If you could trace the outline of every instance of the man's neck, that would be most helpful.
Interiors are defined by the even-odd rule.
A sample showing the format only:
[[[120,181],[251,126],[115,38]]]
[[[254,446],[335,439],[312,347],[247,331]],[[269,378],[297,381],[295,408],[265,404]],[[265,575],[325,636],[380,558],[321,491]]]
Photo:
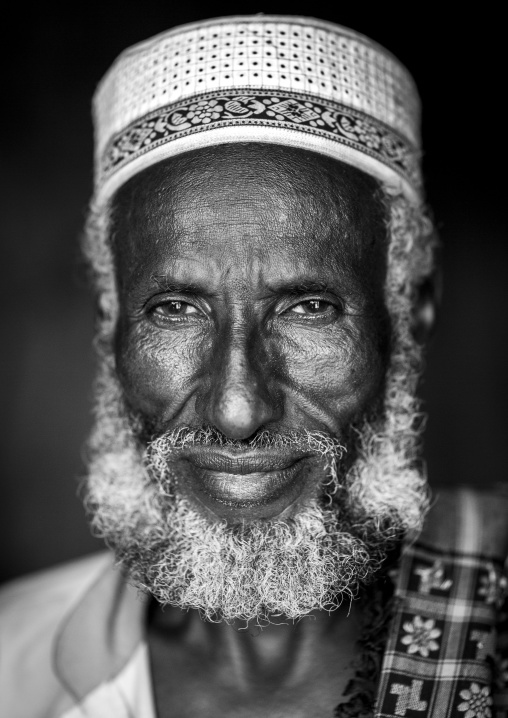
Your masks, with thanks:
[[[164,718],[164,708],[169,702],[174,708],[176,673],[182,672],[177,681],[179,693],[185,692],[184,682],[190,680],[189,694],[192,698],[192,684],[199,683],[201,690],[208,691],[208,702],[217,700],[216,715],[227,715],[243,699],[247,707],[259,704],[259,714],[272,708],[270,701],[277,703],[281,695],[287,695],[286,701],[299,700],[303,706],[307,695],[319,694],[326,705],[332,708],[340,701],[344,688],[353,674],[352,663],[356,653],[361,627],[361,619],[357,604],[345,600],[339,609],[331,613],[318,611],[296,622],[286,621],[281,617],[272,617],[271,623],[261,628],[254,622],[248,625],[239,622],[234,624],[203,622],[196,611],[185,612],[171,607],[163,609],[154,604],[150,614],[149,637],[155,690],[160,716]],[[258,715],[253,707],[253,712],[245,715]]]

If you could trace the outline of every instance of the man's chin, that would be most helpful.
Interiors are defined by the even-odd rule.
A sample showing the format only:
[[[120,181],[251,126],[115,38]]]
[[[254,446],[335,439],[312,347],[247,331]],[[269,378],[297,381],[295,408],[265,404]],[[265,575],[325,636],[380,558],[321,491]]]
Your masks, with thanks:
[[[355,597],[361,584],[370,580],[381,565],[388,543],[378,535],[370,547],[364,539],[339,528],[335,512],[316,503],[302,508],[292,519],[254,521],[237,525],[211,520],[198,511],[183,497],[175,495],[170,512],[150,528],[147,524],[121,532],[122,539],[114,545],[117,556],[138,586],[152,594],[161,605],[169,604],[184,609],[197,609],[206,620],[216,621],[255,620],[263,624],[276,615],[296,620],[315,610],[333,610],[347,597]]]

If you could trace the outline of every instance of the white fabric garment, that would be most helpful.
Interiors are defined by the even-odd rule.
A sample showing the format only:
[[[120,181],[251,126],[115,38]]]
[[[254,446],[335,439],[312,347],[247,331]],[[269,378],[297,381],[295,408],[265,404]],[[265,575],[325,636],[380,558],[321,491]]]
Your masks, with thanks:
[[[136,717],[155,718],[147,645],[143,638],[146,600],[127,584],[122,573],[114,568],[111,553],[101,553],[15,581],[0,590],[0,717],[5,718],[130,718]]]

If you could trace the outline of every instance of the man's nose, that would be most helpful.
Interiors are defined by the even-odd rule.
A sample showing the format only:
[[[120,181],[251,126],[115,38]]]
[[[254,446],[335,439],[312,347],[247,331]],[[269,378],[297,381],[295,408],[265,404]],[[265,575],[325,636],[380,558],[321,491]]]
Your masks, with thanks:
[[[243,338],[221,341],[214,357],[208,396],[204,397],[204,407],[205,420],[231,439],[240,440],[248,439],[265,425],[279,419],[282,411],[282,404],[270,380],[268,359],[261,349],[260,342],[252,341],[248,344]]]

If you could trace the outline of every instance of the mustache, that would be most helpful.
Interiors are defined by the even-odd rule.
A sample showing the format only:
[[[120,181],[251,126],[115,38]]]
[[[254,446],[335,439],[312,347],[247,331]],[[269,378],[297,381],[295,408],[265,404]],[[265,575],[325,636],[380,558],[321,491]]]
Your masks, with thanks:
[[[197,427],[184,426],[163,432],[148,442],[147,447],[148,456],[153,452],[171,454],[195,446],[203,446],[227,448],[239,453],[259,449],[293,449],[336,459],[341,459],[347,449],[340,439],[326,432],[303,430],[295,430],[284,432],[264,430],[259,431],[248,440],[237,440],[229,438],[213,426],[203,426]]]

